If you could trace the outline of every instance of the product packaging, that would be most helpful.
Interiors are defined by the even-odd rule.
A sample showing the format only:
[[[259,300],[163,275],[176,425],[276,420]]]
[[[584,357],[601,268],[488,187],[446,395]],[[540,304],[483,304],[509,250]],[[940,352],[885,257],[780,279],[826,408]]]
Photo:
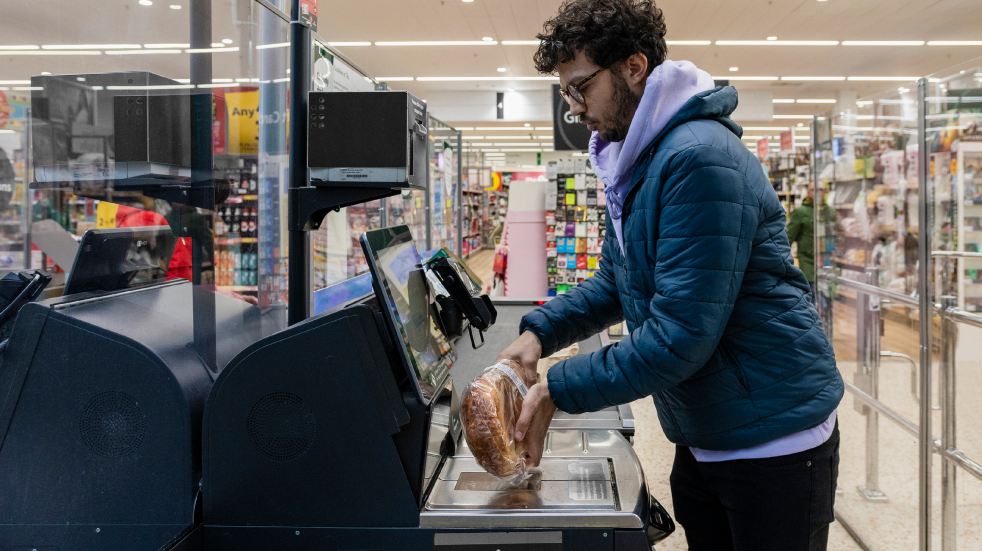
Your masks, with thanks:
[[[526,449],[524,444],[514,440],[514,429],[522,410],[523,401],[528,389],[520,375],[521,367],[515,361],[503,360],[483,370],[482,374],[469,385],[465,392],[461,409],[461,419],[467,443],[477,462],[489,473],[508,482],[518,485],[525,481],[528,476],[525,458]]]

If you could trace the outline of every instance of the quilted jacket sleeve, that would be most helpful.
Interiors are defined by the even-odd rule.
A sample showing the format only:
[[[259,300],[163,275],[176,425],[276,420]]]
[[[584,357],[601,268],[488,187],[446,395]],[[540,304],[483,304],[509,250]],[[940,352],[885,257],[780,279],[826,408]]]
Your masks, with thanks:
[[[549,355],[556,351],[597,333],[622,320],[623,316],[612,269],[608,260],[611,256],[610,247],[617,245],[611,229],[604,241],[600,266],[594,276],[537,309],[524,316],[520,325],[520,333],[529,330],[538,337],[543,347],[543,356]],[[607,227],[612,228],[608,219]]]
[[[555,366],[548,374],[549,389],[558,409],[572,413],[591,411],[629,402],[679,384],[699,371],[712,356],[722,336],[742,284],[760,214],[759,204],[739,166],[725,151],[701,145],[678,152],[665,169],[663,188],[657,193],[639,190],[637,201],[648,201],[646,208],[659,211],[656,252],[647,269],[654,279],[654,294],[649,303],[648,318],[620,342],[591,354],[574,357]]]

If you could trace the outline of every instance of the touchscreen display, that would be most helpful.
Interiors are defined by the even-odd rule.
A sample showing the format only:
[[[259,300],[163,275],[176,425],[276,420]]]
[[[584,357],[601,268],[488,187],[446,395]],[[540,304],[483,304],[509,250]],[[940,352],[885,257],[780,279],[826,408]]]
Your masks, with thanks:
[[[432,314],[431,299],[424,270],[420,267],[421,259],[407,226],[398,227],[366,232],[362,237],[362,243],[379,286],[382,295],[380,299],[393,326],[397,339],[401,342],[404,356],[408,364],[413,369],[424,398],[431,398],[437,394],[449,372],[455,358],[451,345],[437,326]]]

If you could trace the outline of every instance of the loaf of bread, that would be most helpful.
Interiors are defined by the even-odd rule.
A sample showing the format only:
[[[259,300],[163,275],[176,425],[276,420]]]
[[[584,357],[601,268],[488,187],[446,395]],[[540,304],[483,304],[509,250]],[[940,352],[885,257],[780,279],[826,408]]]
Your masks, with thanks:
[[[526,388],[520,378],[521,368],[518,363],[508,360],[502,360],[497,364],[486,369],[467,389],[464,395],[461,408],[461,418],[467,443],[477,462],[489,473],[502,479],[521,480],[526,475],[525,445],[514,440],[513,431],[521,413]]]

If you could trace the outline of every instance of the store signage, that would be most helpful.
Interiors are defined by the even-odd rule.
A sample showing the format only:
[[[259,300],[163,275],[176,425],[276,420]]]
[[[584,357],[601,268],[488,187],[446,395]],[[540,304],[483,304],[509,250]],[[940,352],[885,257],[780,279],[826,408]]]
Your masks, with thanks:
[[[768,154],[769,146],[769,141],[766,137],[757,141],[757,154],[758,158],[762,161],[767,158]]]
[[[554,127],[554,147],[556,151],[587,151],[591,134],[585,125],[579,122],[578,117],[574,117],[570,112],[569,106],[559,93],[560,85],[552,85],[552,96]]]
[[[318,0],[300,0],[300,21],[305,24],[311,27],[311,30],[317,31],[318,10]]]
[[[794,148],[794,140],[792,131],[788,131],[780,133],[780,148],[782,153],[788,153],[793,152]]]
[[[232,155],[253,155],[258,153],[259,141],[259,103],[260,97],[258,89],[246,90],[226,91],[225,95],[228,125],[227,152]]]
[[[982,113],[961,113],[959,116],[960,137],[961,141],[970,142],[982,142]]]

